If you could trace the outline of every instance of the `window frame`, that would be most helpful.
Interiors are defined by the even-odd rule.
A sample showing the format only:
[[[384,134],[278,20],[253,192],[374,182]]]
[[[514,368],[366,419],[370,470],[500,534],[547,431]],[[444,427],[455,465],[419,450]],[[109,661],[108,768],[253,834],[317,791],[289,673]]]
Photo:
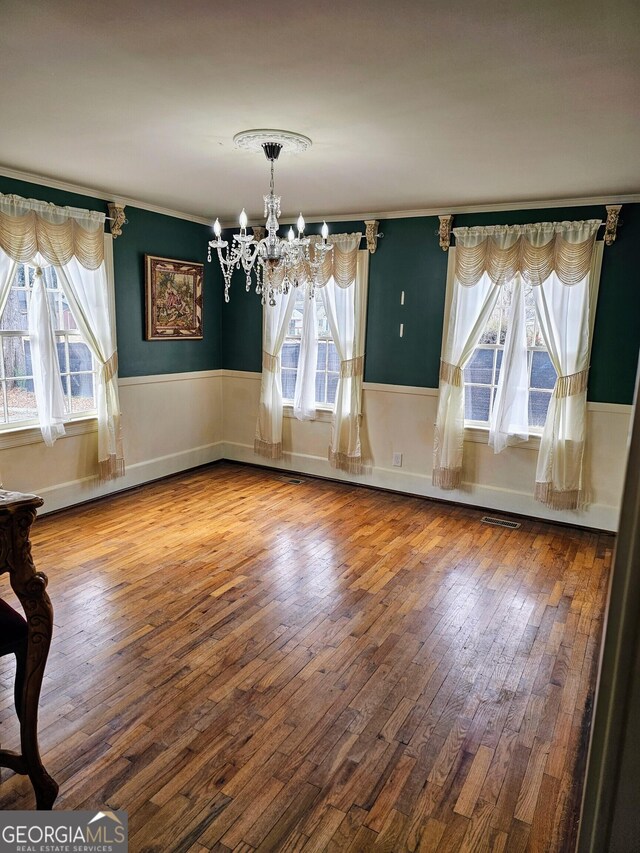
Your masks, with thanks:
[[[456,251],[455,246],[451,246],[448,251],[447,274],[445,296],[445,307],[443,321],[443,329],[440,358],[444,358],[444,351],[450,318],[455,274],[455,263]],[[489,424],[481,421],[472,421],[465,418],[464,423],[464,440],[476,443],[488,444],[489,434]],[[538,450],[543,428],[535,428],[529,427],[529,440],[516,444],[518,448]],[[481,348],[503,350],[505,345],[495,344],[481,344],[474,349]],[[483,387],[495,387],[476,383],[468,384]],[[528,366],[530,379],[531,373],[531,361]],[[466,384],[463,377],[463,392]],[[543,351],[548,351],[543,347],[537,347]],[[527,351],[535,348],[528,346]]]
[[[604,250],[604,241],[596,239],[589,280],[590,296],[590,302],[594,307],[590,317],[590,338],[593,343],[593,337]],[[448,251],[448,255],[442,340],[441,345],[441,360],[444,356],[444,352],[446,337],[449,325],[455,273],[455,264],[456,250],[455,246],[451,246]],[[489,426],[481,422],[472,422],[465,419],[464,434],[464,441],[488,444]],[[512,446],[516,448],[537,450],[540,445],[543,427],[530,428],[529,440]],[[547,348],[537,348],[543,350],[548,352]],[[532,368],[529,364],[529,376]],[[533,348],[528,347],[528,351]]]
[[[0,423],[0,449],[43,442],[38,418],[18,422]],[[65,434],[62,438],[89,433],[97,431],[97,408],[85,412],[65,413]],[[112,321],[115,322],[115,293],[113,251],[113,238],[111,234],[104,233],[104,253],[105,269],[109,299],[109,311]],[[78,329],[56,331],[56,340],[63,336],[68,345],[68,335],[74,335],[82,337]],[[0,340],[3,335],[10,336],[14,335],[23,337],[28,331],[4,331],[0,332]],[[90,372],[94,377],[94,389],[97,381],[97,368]],[[4,366],[1,367],[2,379],[4,379]],[[63,388],[65,400],[68,396],[67,391]],[[61,371],[61,375],[68,375],[69,371]],[[67,348],[67,368],[69,365]],[[89,371],[81,371],[78,373],[89,373]]]
[[[548,349],[543,346],[533,346],[527,346],[527,354],[531,353],[531,358],[528,358],[529,391],[544,393],[551,396],[554,388],[545,388],[531,385],[531,378],[533,363],[533,353],[538,352],[543,352],[548,354]],[[488,422],[481,421],[465,418],[465,429],[469,429],[489,431],[489,426]],[[489,344],[481,343],[475,348],[474,353],[480,350],[491,350],[496,353],[500,351],[504,352],[504,344]],[[478,382],[465,382],[463,378],[463,387],[474,387],[492,389],[497,388],[497,384],[489,384]],[[544,427],[536,425],[529,425],[529,433],[531,438],[541,437]],[[495,376],[495,367],[492,367],[492,376]],[[490,411],[493,404],[493,400],[490,405]]]
[[[323,372],[325,379],[325,392],[326,392],[329,373],[339,377],[339,371],[329,371],[328,366],[329,343],[335,343],[329,329],[329,334],[318,336],[317,340],[318,344],[324,343],[328,344],[325,351],[325,363],[327,367]],[[334,405],[329,403],[321,403],[316,400],[315,405],[316,416],[314,420],[329,420],[334,410]],[[283,395],[283,412],[286,417],[295,417],[293,413],[294,403],[293,398],[288,398]],[[283,342],[283,347],[288,342],[299,342],[301,347],[302,339],[302,333],[298,336],[294,335],[286,335]],[[320,298],[319,292],[316,288],[314,298]],[[293,368],[281,367],[281,375],[283,369],[286,370]],[[316,363],[316,378],[318,374],[318,369]],[[329,418],[324,417],[325,414],[329,414]]]

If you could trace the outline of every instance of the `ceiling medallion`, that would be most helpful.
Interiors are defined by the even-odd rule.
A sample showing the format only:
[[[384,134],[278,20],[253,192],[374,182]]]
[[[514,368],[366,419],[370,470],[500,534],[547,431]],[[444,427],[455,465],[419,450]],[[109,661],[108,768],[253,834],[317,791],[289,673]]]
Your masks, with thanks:
[[[233,142],[237,148],[254,151],[261,151],[264,143],[277,143],[285,153],[301,153],[311,147],[313,141],[308,137],[294,132],[272,129],[253,129],[240,132],[233,137]]]
[[[224,278],[225,302],[229,302],[229,290],[233,271],[242,268],[246,278],[246,290],[250,291],[252,272],[255,277],[256,293],[262,296],[262,304],[276,305],[275,294],[286,294],[293,287],[308,283],[311,298],[320,278],[320,272],[326,256],[334,248],[327,242],[328,226],[323,222],[320,241],[312,243],[310,238],[304,236],[305,222],[301,213],[297,221],[297,237],[292,226],[285,240],[277,236],[281,197],[274,194],[274,164],[281,152],[302,152],[313,144],[308,137],[288,131],[253,129],[236,134],[234,141],[237,147],[247,150],[263,151],[270,164],[270,189],[268,194],[263,196],[266,236],[247,234],[248,219],[244,208],[239,217],[240,232],[233,234],[232,246],[221,238],[222,228],[217,218],[213,225],[215,239],[208,243],[208,260],[211,261],[211,250],[216,249]]]

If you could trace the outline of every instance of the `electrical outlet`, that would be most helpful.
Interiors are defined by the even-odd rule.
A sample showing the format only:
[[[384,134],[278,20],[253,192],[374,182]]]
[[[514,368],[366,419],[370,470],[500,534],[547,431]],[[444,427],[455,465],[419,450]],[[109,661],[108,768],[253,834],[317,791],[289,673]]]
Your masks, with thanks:
[[[393,453],[393,458],[392,465],[395,467],[402,467],[402,453],[396,452]]]

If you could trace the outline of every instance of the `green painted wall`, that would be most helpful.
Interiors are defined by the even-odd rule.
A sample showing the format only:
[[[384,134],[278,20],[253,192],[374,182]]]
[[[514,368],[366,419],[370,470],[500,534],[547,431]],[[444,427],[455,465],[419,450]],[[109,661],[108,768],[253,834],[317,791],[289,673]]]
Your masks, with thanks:
[[[128,222],[121,236],[114,240],[114,265],[116,300],[116,317],[120,376],[152,375],[216,369],[221,368],[221,313],[222,297],[221,276],[215,265],[206,263],[206,251],[210,229],[204,225],[127,206],[126,211]],[[198,341],[168,341],[152,342],[144,340],[144,254],[158,255],[179,260],[204,262],[203,326],[204,338]],[[0,192],[35,198],[60,205],[67,205],[107,212],[107,203],[102,200],[0,176]]]
[[[604,249],[595,325],[588,393],[589,401],[632,404],[640,343],[640,285],[635,250],[640,243],[640,205],[623,205],[621,218],[623,222],[614,245]],[[455,216],[454,225],[463,226],[500,223],[519,224],[530,222],[597,219],[607,218],[604,205],[517,211]],[[602,227],[598,234],[600,240],[604,232]]]
[[[231,370],[261,372],[262,333],[262,310],[260,297],[255,294],[253,284],[250,292],[246,292],[244,277],[236,273],[233,278],[230,290],[230,299],[228,303],[223,302],[222,313],[222,367]]]
[[[365,374],[365,381],[437,388],[446,283],[447,255],[439,248],[437,235],[438,217],[381,221],[380,228],[385,234],[375,255],[371,257]],[[623,225],[614,246],[605,248],[596,317],[588,397],[593,401],[631,404],[640,342],[640,288],[632,248],[640,244],[640,205],[625,205],[623,209]],[[456,215],[454,226],[462,226],[603,218],[604,206],[509,211]],[[405,305],[400,307],[400,292],[405,290]],[[404,338],[399,338],[399,326],[404,322]]]
[[[129,223],[114,244],[118,341],[121,376],[149,375],[223,368],[258,372],[261,368],[261,305],[254,292],[245,292],[243,276],[235,273],[229,304],[223,302],[222,279],[217,263],[206,263],[206,245],[211,236],[210,227],[128,206]],[[379,229],[385,233],[370,261],[365,373],[365,381],[437,388],[446,280],[447,256],[438,246],[436,216],[381,221]],[[632,399],[640,338],[640,286],[634,249],[640,244],[640,205],[624,205],[617,243],[605,249],[596,319],[588,397],[593,401],[630,404]],[[204,262],[204,337],[203,341],[149,342],[144,340],[144,253]],[[458,226],[604,217],[604,207],[594,206],[457,215],[453,224]],[[51,202],[106,211],[105,201],[0,176],[0,192],[17,194]],[[330,223],[331,232],[363,230],[363,222]],[[405,306],[400,306],[400,293],[405,290]],[[317,233],[320,225],[311,225],[308,233]],[[404,324],[404,337],[399,337],[400,322]]]
[[[380,229],[384,234],[370,260],[365,369],[365,381],[437,388],[441,345],[448,255],[438,245],[438,216],[381,220]],[[640,292],[634,248],[640,245],[640,205],[624,205],[622,212],[623,223],[614,246],[605,248],[596,317],[588,398],[594,402],[631,403],[640,343]],[[222,311],[222,365],[231,370],[260,371],[261,308],[256,294],[246,294],[240,275],[236,274],[231,287],[231,300]],[[535,210],[516,210],[458,215],[453,222],[457,226],[511,224],[571,219],[602,219],[605,214],[604,206],[554,208]],[[331,232],[364,230],[363,222],[338,222],[330,224]],[[399,304],[402,290],[405,296],[403,305]],[[400,323],[405,325],[400,338]]]
[[[114,241],[114,260],[120,376],[152,375],[217,369],[221,368],[221,321],[222,289],[221,276],[216,268],[205,259],[210,229],[206,226],[128,206],[126,212],[129,221],[123,230],[123,234]],[[144,254],[204,263],[203,308],[203,339],[196,341],[145,341]]]
[[[365,369],[364,381],[437,388],[446,283],[447,255],[440,249],[437,235],[438,217],[415,218],[386,220],[380,223],[379,229],[384,235],[370,261]],[[399,337],[400,323],[404,323],[403,338]],[[400,304],[402,290],[405,294],[404,305]]]
[[[365,381],[392,384],[437,388],[441,345],[448,255],[440,249],[437,236],[438,217],[417,217],[382,221],[379,228],[384,234],[370,263],[365,372]],[[588,397],[592,401],[630,404],[632,400],[640,339],[640,287],[634,250],[640,243],[640,205],[624,205],[622,212],[623,223],[614,246],[605,248],[596,318]],[[227,369],[260,371],[261,307],[255,294],[245,294],[241,276],[236,275],[231,290],[231,302],[223,307],[223,333],[222,364]],[[606,214],[603,206],[506,211],[455,216],[455,226],[601,218]],[[331,223],[331,232],[363,230],[363,222],[341,223]],[[399,305],[402,290],[405,294],[404,306]],[[399,337],[400,322],[404,324],[403,337]]]
[[[622,225],[618,230],[616,242],[610,247],[605,247],[595,324],[588,394],[590,401],[632,404],[640,343],[640,277],[638,265],[638,248],[640,244],[640,204],[623,206],[621,213]]]

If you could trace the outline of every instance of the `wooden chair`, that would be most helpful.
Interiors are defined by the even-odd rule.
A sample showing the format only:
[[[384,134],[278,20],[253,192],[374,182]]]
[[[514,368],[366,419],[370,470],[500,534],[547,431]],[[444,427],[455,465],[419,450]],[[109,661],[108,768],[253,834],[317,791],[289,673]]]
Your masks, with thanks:
[[[29,533],[37,508],[44,502],[38,496],[0,490],[0,574],[8,572],[11,586],[24,610],[25,619],[6,602],[0,598],[0,655],[14,654],[16,658],[16,675],[14,693],[16,709],[20,723],[21,753],[0,749],[0,767],[6,767],[19,774],[28,775],[35,791],[37,809],[50,810],[58,794],[58,786],[45,769],[40,758],[37,734],[38,705],[43,676],[51,640],[53,623],[53,611],[46,589],[48,581],[44,573],[36,571],[31,556]]]

